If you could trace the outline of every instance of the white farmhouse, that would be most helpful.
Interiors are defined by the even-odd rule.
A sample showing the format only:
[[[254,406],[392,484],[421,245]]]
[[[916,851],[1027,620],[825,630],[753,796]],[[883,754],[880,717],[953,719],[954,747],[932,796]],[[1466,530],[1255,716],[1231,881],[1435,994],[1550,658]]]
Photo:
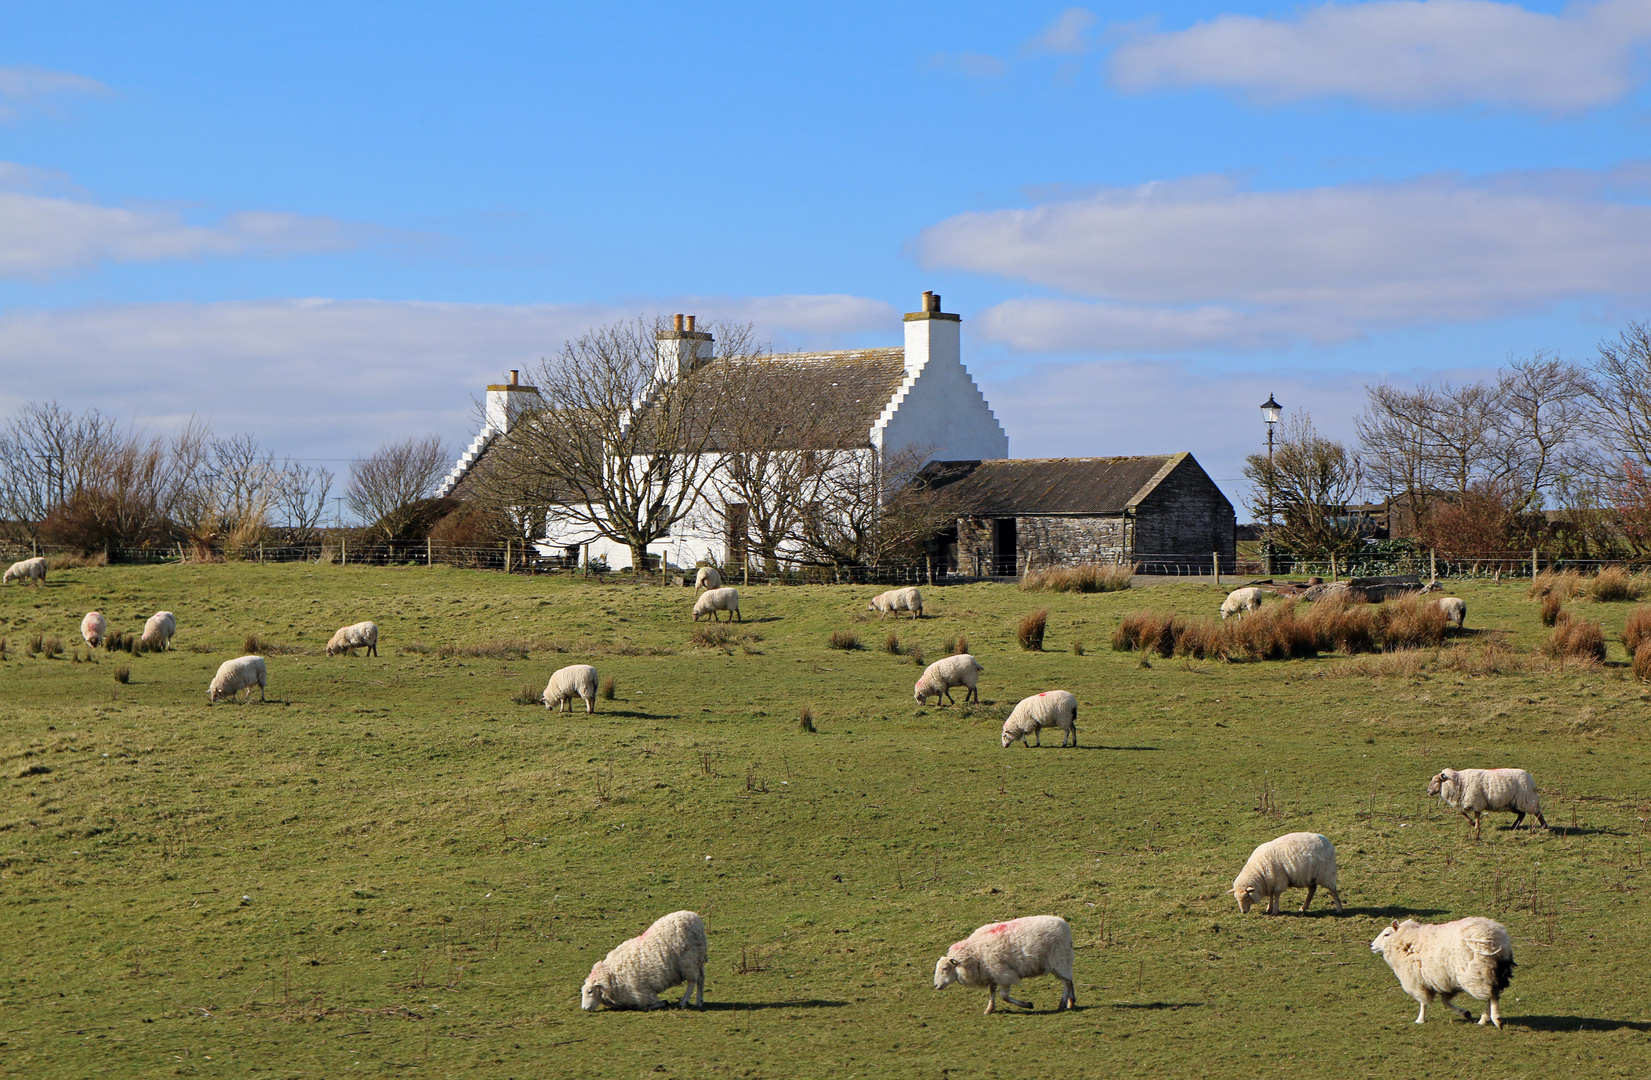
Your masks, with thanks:
[[[1008,437],[961,360],[960,315],[941,311],[939,295],[925,291],[920,311],[905,314],[903,347],[768,355],[760,360],[773,371],[763,371],[762,397],[794,403],[817,400],[843,430],[840,443],[860,465],[874,466],[917,451],[925,460],[949,461],[1007,458]],[[698,505],[653,550],[680,567],[707,559],[726,565],[742,564],[749,555],[746,509],[714,475]],[[538,392],[520,383],[514,370],[508,383],[488,387],[483,425],[436,494],[452,495]],[[656,334],[661,375],[669,377],[720,363],[711,335],[694,329],[694,317],[677,315],[672,329]],[[541,547],[545,554],[579,559],[602,557],[615,567],[630,563],[630,551],[581,524],[559,518],[552,512]]]

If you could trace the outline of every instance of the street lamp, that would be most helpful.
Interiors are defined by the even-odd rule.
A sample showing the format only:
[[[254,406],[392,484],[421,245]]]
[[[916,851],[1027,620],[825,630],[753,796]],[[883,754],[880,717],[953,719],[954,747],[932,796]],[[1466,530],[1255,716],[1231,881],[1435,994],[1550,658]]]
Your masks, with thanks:
[[[1260,406],[1267,429],[1268,460],[1267,465],[1267,533],[1264,539],[1265,571],[1270,578],[1273,572],[1272,532],[1274,523],[1274,488],[1273,455],[1275,427],[1281,418],[1282,407],[1270,392],[1268,400]]]

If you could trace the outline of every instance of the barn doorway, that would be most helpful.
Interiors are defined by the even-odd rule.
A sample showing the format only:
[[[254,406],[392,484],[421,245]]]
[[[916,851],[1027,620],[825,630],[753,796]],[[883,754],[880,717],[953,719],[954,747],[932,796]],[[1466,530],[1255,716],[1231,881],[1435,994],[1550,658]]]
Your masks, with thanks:
[[[995,519],[993,526],[993,567],[992,572],[994,576],[1015,576],[1017,572],[1017,534],[1015,518]]]

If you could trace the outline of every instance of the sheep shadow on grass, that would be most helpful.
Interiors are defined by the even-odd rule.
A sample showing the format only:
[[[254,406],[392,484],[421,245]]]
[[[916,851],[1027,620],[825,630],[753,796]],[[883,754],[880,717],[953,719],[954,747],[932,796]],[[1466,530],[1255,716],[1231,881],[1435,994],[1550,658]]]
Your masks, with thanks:
[[[1395,920],[1433,916],[1447,914],[1451,909],[1421,908],[1391,905],[1380,907],[1365,907],[1345,906],[1341,917],[1363,915],[1385,920]],[[1334,914],[1333,907],[1324,910]]]
[[[1526,1027],[1534,1030],[1562,1032],[1632,1030],[1642,1032],[1651,1032],[1651,1022],[1644,1022],[1572,1016],[1511,1016],[1504,1014],[1501,1018],[1504,1025]]]
[[[774,1009],[831,1008],[847,1007],[849,1002],[823,999],[797,999],[784,1001],[738,1002],[707,1002],[704,1007],[705,1012],[730,1011],[748,1011]]]

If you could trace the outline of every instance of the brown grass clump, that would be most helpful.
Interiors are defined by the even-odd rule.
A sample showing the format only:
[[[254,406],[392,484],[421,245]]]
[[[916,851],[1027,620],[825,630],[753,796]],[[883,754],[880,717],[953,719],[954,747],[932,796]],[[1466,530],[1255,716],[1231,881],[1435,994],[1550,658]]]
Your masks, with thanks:
[[[120,684],[125,684],[129,683],[131,672],[130,666],[126,665],[122,665],[114,670],[113,675],[115,681]]]
[[[1615,602],[1639,599],[1642,593],[1644,581],[1630,574],[1626,567],[1618,565],[1603,566],[1589,585],[1589,592],[1594,600],[1604,602]]]
[[[862,647],[857,635],[851,631],[845,630],[837,630],[832,632],[828,640],[828,648],[850,651],[858,650]]]
[[[883,651],[891,655],[901,655],[902,650],[898,635],[896,631],[890,631],[883,644]]]
[[[61,655],[63,648],[61,640],[58,636],[53,635],[45,638],[40,649],[47,659],[53,659]]]
[[[1632,668],[1634,674],[1640,681],[1651,681],[1651,642],[1646,642],[1633,652]]]
[[[1417,594],[1379,604],[1374,613],[1375,636],[1384,651],[1440,646],[1444,643],[1448,621],[1443,611],[1431,599]]]
[[[691,631],[688,642],[691,646],[705,648],[720,648],[730,645],[733,640],[733,631],[721,623],[699,624]],[[834,642],[839,634],[847,632],[837,632],[832,635]]]
[[[1022,649],[1028,651],[1042,651],[1044,635],[1047,623],[1048,609],[1041,609],[1022,617],[1017,628],[1017,639]]]
[[[801,731],[814,734],[817,730],[813,722],[813,716],[811,706],[806,704],[802,706],[799,717],[799,724]]]
[[[1557,594],[1562,602],[1583,594],[1587,587],[1583,575],[1575,570],[1566,570],[1560,571],[1544,570],[1536,576],[1528,590],[1528,598],[1537,599]]]
[[[1264,660],[1281,660],[1316,656],[1321,649],[1313,623],[1296,617],[1296,604],[1292,599],[1250,614],[1239,620],[1223,624],[1228,644],[1226,654],[1229,659]]]
[[[1550,592],[1542,597],[1541,621],[1544,626],[1551,627],[1555,625],[1563,610],[1562,605],[1563,601],[1557,592]]]
[[[1651,605],[1642,605],[1635,608],[1628,616],[1622,634],[1622,640],[1630,656],[1637,654],[1641,645],[1651,641]]]
[[[1049,591],[1092,593],[1118,591],[1130,588],[1136,565],[1109,565],[1088,564],[1074,567],[1060,567],[1028,572],[1021,580],[1020,588],[1026,592]]]
[[[1176,616],[1159,614],[1151,609],[1144,609],[1125,616],[1112,638],[1111,644],[1114,651],[1130,651],[1155,652],[1166,658],[1174,656],[1176,635],[1182,624]]]
[[[519,689],[511,699],[514,704],[523,705],[543,704],[543,696],[541,691],[528,684]]]
[[[1223,625],[1210,618],[1186,622],[1172,621],[1170,632],[1173,644],[1173,655],[1198,659],[1212,659],[1225,657]]]
[[[611,675],[601,680],[599,694],[601,699],[610,701],[614,700],[616,691],[616,678]]]
[[[244,654],[262,654],[266,652],[267,644],[259,635],[253,633],[246,636],[243,643]]]
[[[1081,656],[1085,655],[1085,644],[1080,640],[1073,640],[1071,647],[1071,653],[1076,656]]]
[[[47,570],[52,571],[67,569],[103,567],[108,564],[107,552],[95,552],[90,554],[65,553],[47,556]]]
[[[960,634],[955,643],[950,649],[949,654],[954,655],[968,654],[971,650],[969,640],[966,634]]]
[[[473,657],[506,660],[526,660],[536,643],[522,640],[509,640],[468,645],[443,644],[437,648],[436,655],[443,660],[455,657]],[[263,642],[273,650],[274,646]]]
[[[1606,657],[1606,644],[1602,626],[1599,621],[1573,617],[1560,619],[1543,650],[1546,655],[1562,661],[1576,660],[1588,663],[1603,663]]]
[[[1328,596],[1312,604],[1300,619],[1314,635],[1322,651],[1339,651],[1349,655],[1377,651],[1376,622],[1371,606],[1362,601],[1352,601],[1344,597]]]

